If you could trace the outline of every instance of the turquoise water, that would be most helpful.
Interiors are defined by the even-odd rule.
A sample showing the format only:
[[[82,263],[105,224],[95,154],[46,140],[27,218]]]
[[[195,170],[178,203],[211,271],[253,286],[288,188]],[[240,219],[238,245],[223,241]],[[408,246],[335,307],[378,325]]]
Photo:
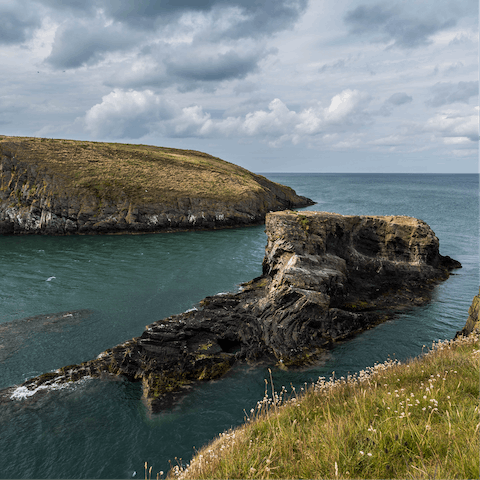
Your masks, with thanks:
[[[260,275],[266,240],[263,226],[239,229],[154,235],[54,237],[0,237],[0,388],[20,383],[31,376],[97,356],[102,350],[141,334],[145,325],[169,315],[187,310],[206,295],[235,290],[239,283]],[[199,385],[170,410],[153,416],[148,415],[142,403],[140,385],[121,381],[87,380],[66,388],[0,406],[0,478],[129,478],[143,476],[143,465],[146,460],[155,471],[166,470],[175,457],[188,461],[193,452],[224,430],[243,422],[244,414],[263,396],[266,367],[239,366],[223,379]],[[440,240],[441,253],[459,260],[464,266],[435,290],[432,303],[404,314],[337,346],[314,368],[285,372],[273,369],[275,386],[302,385],[334,371],[339,375],[356,371],[392,356],[402,359],[417,355],[434,340],[452,337],[465,323],[468,307],[479,286],[478,257],[478,175],[267,174],[267,178],[290,186],[319,203],[308,209],[350,214],[403,214],[421,218],[431,226]],[[80,319],[65,316],[63,321],[48,324],[21,320],[36,315],[70,311],[87,308],[92,313]]]

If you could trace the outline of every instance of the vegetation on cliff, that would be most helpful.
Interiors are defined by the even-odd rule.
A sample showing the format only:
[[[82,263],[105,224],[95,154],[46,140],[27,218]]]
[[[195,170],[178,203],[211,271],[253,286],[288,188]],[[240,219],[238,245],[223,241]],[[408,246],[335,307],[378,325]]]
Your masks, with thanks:
[[[436,343],[428,353],[407,363],[388,361],[346,378],[325,380],[321,378],[304,392],[295,392],[287,398],[285,386],[275,394],[273,379],[265,382],[274,394],[265,393],[265,397],[248,415],[245,425],[222,434],[210,444],[199,450],[187,468],[177,465],[170,471],[169,476],[179,478],[433,478],[479,478],[479,417],[478,388],[479,356],[478,333],[466,337],[461,336],[454,340]]]

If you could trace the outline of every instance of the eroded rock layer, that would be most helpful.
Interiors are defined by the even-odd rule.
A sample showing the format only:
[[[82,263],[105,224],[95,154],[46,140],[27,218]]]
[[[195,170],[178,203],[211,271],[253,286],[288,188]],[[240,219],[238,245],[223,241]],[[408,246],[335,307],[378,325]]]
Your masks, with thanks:
[[[34,390],[41,384],[67,381],[108,373],[142,381],[145,401],[153,411],[162,407],[169,398],[168,394],[180,390],[195,380],[211,379],[223,375],[237,360],[278,362],[286,366],[306,364],[334,342],[369,328],[391,316],[397,311],[427,302],[434,285],[448,277],[450,270],[461,267],[459,262],[439,254],[439,241],[427,223],[414,218],[401,216],[346,216],[322,212],[277,212],[266,215],[266,229],[268,240],[263,265],[263,275],[243,285],[240,293],[206,297],[196,309],[148,325],[141,336],[103,352],[98,358],[79,365],[69,366],[25,382],[24,387]]]

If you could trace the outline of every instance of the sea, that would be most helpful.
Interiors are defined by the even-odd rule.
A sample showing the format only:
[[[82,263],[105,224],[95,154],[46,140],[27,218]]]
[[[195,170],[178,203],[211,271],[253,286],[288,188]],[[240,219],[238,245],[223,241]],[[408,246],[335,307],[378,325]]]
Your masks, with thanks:
[[[408,215],[427,221],[440,240],[440,253],[460,261],[464,267],[454,271],[449,279],[435,288],[431,303],[404,312],[395,318],[337,345],[311,367],[284,371],[271,366],[236,365],[224,378],[195,385],[175,404],[158,414],[149,414],[141,399],[141,385],[118,379],[88,379],[57,389],[44,390],[28,398],[19,388],[11,401],[0,404],[0,478],[45,479],[66,478],[143,478],[145,461],[152,467],[152,477],[164,477],[170,466],[188,463],[195,451],[229,428],[243,424],[246,415],[263,397],[270,367],[275,387],[301,390],[321,376],[345,376],[391,358],[403,361],[422,354],[437,340],[451,339],[464,326],[469,306],[479,289],[479,177],[473,174],[266,174],[266,178],[289,186],[317,203],[307,209],[357,215]],[[204,296],[239,290],[239,284],[260,275],[266,243],[264,225],[243,228],[141,235],[76,236],[0,236],[0,389],[16,385],[34,376],[94,358],[104,350],[141,334],[147,324],[194,307]]]

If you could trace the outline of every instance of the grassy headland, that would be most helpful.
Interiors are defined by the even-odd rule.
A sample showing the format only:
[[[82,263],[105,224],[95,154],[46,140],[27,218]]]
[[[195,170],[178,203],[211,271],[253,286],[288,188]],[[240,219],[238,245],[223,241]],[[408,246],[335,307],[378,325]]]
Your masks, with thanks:
[[[81,234],[131,233],[225,228],[263,223],[267,212],[314,204],[313,200],[297,195],[291,188],[268,180],[241,167],[202,152],[153,146],[55,139],[0,136],[0,234],[46,234],[50,235]]]
[[[118,199],[126,196],[131,201],[137,203],[163,202],[167,204],[180,197],[198,197],[218,199],[227,202],[235,201],[247,192],[261,191],[263,187],[257,182],[258,176],[241,167],[202,152],[144,145],[139,145],[56,139],[0,136],[0,152],[11,152],[22,162],[39,166],[61,180],[64,188],[71,191],[81,190],[88,191],[98,198]]]
[[[222,434],[210,444],[199,451],[186,469],[176,466],[168,473],[171,478],[338,478],[457,478],[468,479],[479,478],[479,337],[477,332],[468,336],[434,344],[429,352],[405,364],[394,361],[376,365],[354,376],[328,380],[321,378],[306,391],[288,396],[284,386],[279,393],[267,394],[248,415],[245,425]],[[275,383],[272,379],[268,383],[269,389]]]

